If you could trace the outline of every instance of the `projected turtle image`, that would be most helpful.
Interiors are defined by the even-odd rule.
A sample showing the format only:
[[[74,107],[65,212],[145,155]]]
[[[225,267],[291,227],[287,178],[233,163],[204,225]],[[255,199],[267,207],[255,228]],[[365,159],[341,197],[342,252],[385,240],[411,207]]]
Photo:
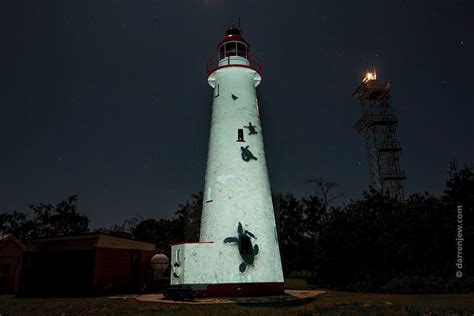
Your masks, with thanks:
[[[239,266],[239,270],[242,274],[246,271],[248,266],[253,266],[255,257],[259,252],[259,248],[257,244],[252,245],[252,239],[258,239],[254,234],[247,230],[244,230],[241,223],[239,222],[237,231],[238,233],[238,237],[228,237],[224,239],[224,243],[234,243],[238,245],[239,252],[243,261]]]
[[[253,135],[258,134],[257,129],[256,131],[256,126],[252,125],[252,124],[250,121],[248,126],[243,126],[249,130],[249,135]]]
[[[248,162],[253,159],[253,160],[257,160],[257,159],[250,150],[248,145],[245,147],[241,147],[241,155],[243,160],[247,162]]]

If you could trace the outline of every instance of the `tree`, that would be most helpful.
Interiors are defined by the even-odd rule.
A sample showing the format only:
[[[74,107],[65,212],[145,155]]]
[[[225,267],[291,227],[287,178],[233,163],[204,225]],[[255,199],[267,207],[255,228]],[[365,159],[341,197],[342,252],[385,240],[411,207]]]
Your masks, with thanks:
[[[60,235],[66,235],[77,234],[89,231],[89,217],[78,214],[77,207],[78,195],[72,195],[72,196],[54,206],[50,204],[46,204],[42,203],[38,206],[30,205],[30,209],[34,211],[35,217],[34,221],[37,227],[35,233],[37,237],[52,237]]]
[[[449,177],[446,183],[446,189],[442,198],[450,220],[453,221],[451,229],[452,235],[456,235],[460,232],[464,241],[462,243],[462,271],[463,275],[462,280],[469,284],[470,288],[474,289],[474,252],[471,250],[474,249],[474,165],[466,165],[459,169],[455,162],[451,162],[449,173]],[[453,250],[453,243],[450,239],[450,246]],[[458,253],[454,253],[452,257],[457,258]],[[456,240],[456,247],[460,241]]]
[[[363,198],[353,201],[342,207],[333,209],[328,220],[322,228],[319,243],[321,266],[320,278],[331,286],[338,288],[357,290],[375,290],[377,286],[392,278],[394,271],[399,265],[397,260],[404,259],[399,257],[400,236],[399,229],[407,226],[404,215],[404,206],[397,200],[386,194],[371,189],[369,192],[365,192]]]
[[[31,205],[29,206],[33,213],[34,217],[31,221],[26,214],[15,211],[11,213],[0,213],[0,227],[7,233],[12,233],[18,238],[22,240],[45,237],[53,237],[63,235],[77,234],[89,231],[89,217],[78,214],[77,207],[78,196],[74,195],[54,206],[51,204],[40,203],[39,205]]]
[[[171,250],[171,244],[183,241],[183,227],[177,218],[170,219],[146,219],[137,224],[133,231],[133,235],[136,240],[138,240],[155,244],[157,249],[166,253],[169,255]]]
[[[108,227],[102,227],[95,229],[95,232],[109,234],[119,236],[126,236],[128,235],[133,236],[132,233],[136,227],[137,224],[143,220],[141,216],[135,216],[137,217],[125,218],[122,224],[114,224]]]
[[[467,165],[460,169],[458,169],[456,162],[451,162],[448,174],[449,177],[446,183],[446,188],[444,192],[444,198],[446,203],[450,203],[452,205],[461,205],[468,210],[468,214],[472,213],[474,202],[474,167]]]
[[[199,241],[200,235],[200,226],[203,204],[203,191],[192,195],[191,201],[186,201],[185,204],[180,204],[178,209],[175,213],[178,219],[183,225],[184,240],[182,241],[189,242],[195,242]]]
[[[26,240],[32,237],[32,233],[36,226],[33,221],[28,219],[26,214],[19,212],[15,210],[11,213],[3,212],[5,213],[0,213],[0,234],[9,233],[13,234],[17,238],[21,240]]]
[[[135,239],[147,242],[154,243],[158,249],[170,255],[170,245],[179,242],[192,242],[199,241],[200,226],[200,222],[202,210],[203,196],[202,192],[191,195],[191,200],[179,205],[174,217],[167,219],[150,219],[142,220],[136,223],[132,231],[133,235]]]
[[[303,226],[303,215],[300,202],[292,195],[287,193],[287,194],[278,193],[273,196],[275,206],[280,248],[284,271],[288,274],[301,266],[301,263],[304,259],[304,251],[301,251],[301,246],[303,242],[304,235]]]
[[[330,204],[338,198],[342,196],[342,194],[334,194],[333,191],[337,187],[337,183],[326,179],[322,177],[319,177],[305,181],[308,183],[313,183],[316,185],[315,190],[315,196],[319,198],[322,202],[322,206],[324,207],[324,210],[326,210]]]

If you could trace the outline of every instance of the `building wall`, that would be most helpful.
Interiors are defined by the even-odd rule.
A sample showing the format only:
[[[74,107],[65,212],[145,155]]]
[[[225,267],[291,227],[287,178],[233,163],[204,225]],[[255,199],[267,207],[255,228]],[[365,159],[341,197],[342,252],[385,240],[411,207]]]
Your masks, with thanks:
[[[141,250],[140,263],[140,288],[143,289],[148,287],[153,276],[151,268],[151,259],[156,252],[153,250],[154,251],[146,250]]]
[[[93,287],[97,291],[101,292],[125,290],[129,285],[130,273],[130,249],[125,249],[96,248],[94,279]]]
[[[0,244],[0,293],[15,293],[18,289],[19,280],[21,263],[22,256],[24,251],[21,247],[11,240],[7,240]]]
[[[80,296],[103,295],[111,293],[135,293],[145,288],[149,275],[150,259],[155,253],[153,244],[146,243],[98,234],[87,234],[83,235],[60,237],[31,241],[27,246],[27,250],[24,254],[20,282],[20,291],[19,296],[34,296],[38,297],[63,296]]]
[[[75,251],[53,251],[31,252],[27,251],[24,253],[20,280],[19,296],[49,297],[54,296],[81,296],[90,294],[93,274],[94,254],[93,250],[85,250]]]
[[[99,293],[104,292],[139,291],[144,289],[148,280],[148,272],[151,258],[155,251],[150,251],[131,249],[107,248],[100,247],[96,249],[95,263],[94,280],[93,286],[95,291]]]

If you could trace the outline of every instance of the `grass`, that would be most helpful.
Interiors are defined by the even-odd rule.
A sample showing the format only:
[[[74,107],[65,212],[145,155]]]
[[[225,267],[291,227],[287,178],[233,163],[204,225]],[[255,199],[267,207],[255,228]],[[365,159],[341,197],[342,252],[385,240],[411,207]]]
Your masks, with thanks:
[[[238,315],[376,315],[474,315],[474,293],[466,294],[418,295],[359,293],[329,291],[319,296],[315,300],[302,305],[278,307],[272,306],[254,306],[226,304],[222,305],[173,305],[151,302],[139,302],[132,298],[124,299],[102,297],[96,298],[80,298],[18,299],[10,295],[0,296],[0,316],[11,315],[56,315],[60,316],[93,315],[221,315],[229,316]],[[307,289],[311,287],[300,280],[288,280],[287,287],[293,289]]]

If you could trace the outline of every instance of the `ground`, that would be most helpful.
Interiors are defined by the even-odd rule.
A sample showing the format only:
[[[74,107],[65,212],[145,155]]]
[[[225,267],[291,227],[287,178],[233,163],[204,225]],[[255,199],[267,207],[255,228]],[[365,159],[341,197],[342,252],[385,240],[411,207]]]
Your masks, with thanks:
[[[0,315],[58,315],[62,316],[77,315],[223,315],[319,315],[474,315],[474,293],[466,294],[415,295],[356,293],[328,291],[323,294],[317,296],[314,300],[291,306],[278,306],[281,304],[265,305],[247,305],[235,304],[201,305],[165,304],[153,302],[139,302],[134,297],[122,298],[114,298],[102,297],[98,298],[36,299],[18,299],[10,295],[0,296]],[[289,286],[293,288],[305,288],[304,283],[292,282]]]

